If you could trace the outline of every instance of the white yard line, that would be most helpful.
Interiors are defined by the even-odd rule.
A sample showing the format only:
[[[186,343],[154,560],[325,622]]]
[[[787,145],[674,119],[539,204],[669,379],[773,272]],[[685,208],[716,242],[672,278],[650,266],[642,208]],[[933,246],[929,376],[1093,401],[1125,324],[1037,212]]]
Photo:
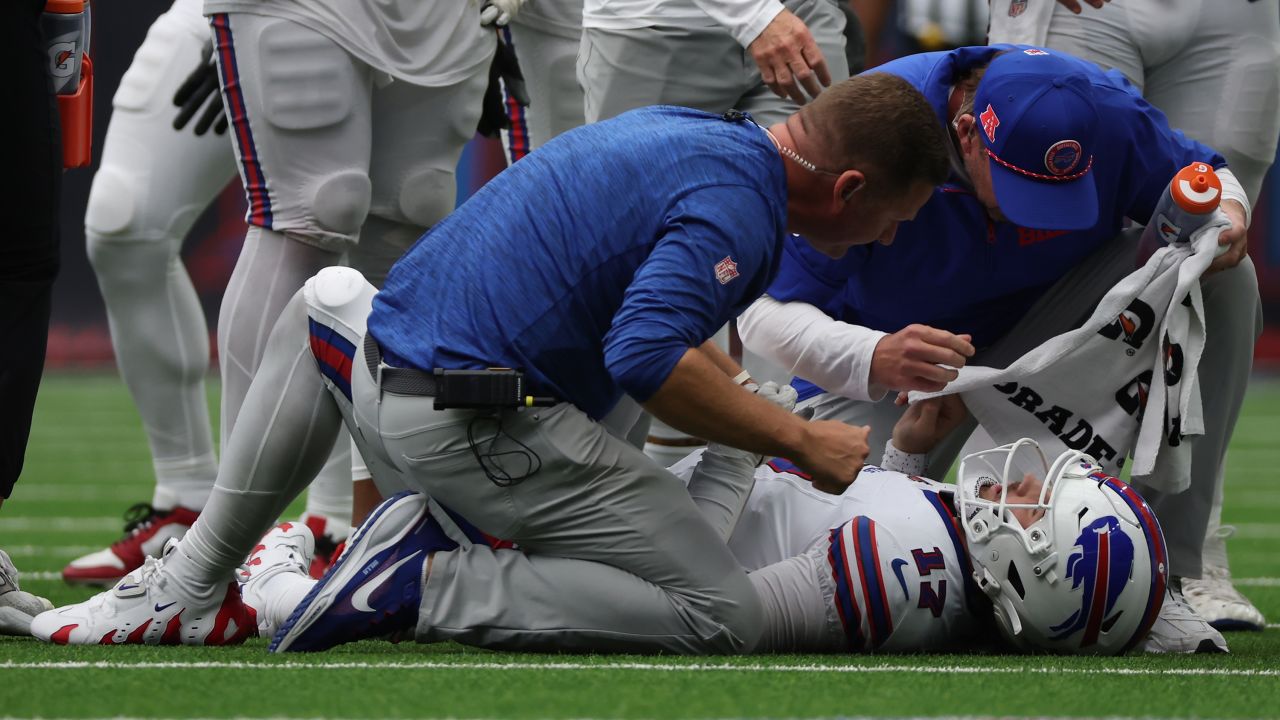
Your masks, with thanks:
[[[1232,578],[1232,583],[1237,586],[1246,587],[1280,587],[1280,577],[1253,577],[1251,578]]]
[[[0,669],[71,670],[93,669],[141,670],[174,669],[333,670],[375,669],[381,670],[591,671],[628,671],[674,673],[722,672],[769,673],[871,674],[902,673],[927,675],[970,674],[1001,674],[1092,675],[1150,677],[1157,676],[1267,677],[1280,677],[1280,669],[1194,668],[1135,668],[1113,667],[1082,668],[1053,666],[1027,667],[882,665],[878,666],[844,665],[779,665],[710,663],[670,664],[635,662],[578,663],[572,662],[537,663],[483,662],[320,662],[316,663],[217,661],[169,662],[60,661],[34,662],[10,662],[0,663]]]
[[[28,531],[53,532],[84,532],[110,530],[121,531],[125,523],[121,516],[93,517],[60,517],[2,516],[0,520],[0,532]]]
[[[127,506],[150,497],[154,488],[150,485],[134,483],[126,484],[113,483],[91,484],[78,484],[74,483],[41,485],[20,483],[13,492],[12,500],[15,504],[24,503],[44,503],[74,501],[114,501],[121,504],[121,512]]]

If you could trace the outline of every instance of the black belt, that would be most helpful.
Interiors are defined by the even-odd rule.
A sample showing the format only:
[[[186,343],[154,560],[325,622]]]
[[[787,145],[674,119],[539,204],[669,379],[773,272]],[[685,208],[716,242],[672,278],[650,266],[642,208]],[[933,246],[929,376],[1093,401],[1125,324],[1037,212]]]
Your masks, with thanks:
[[[366,331],[364,345],[364,354],[370,373],[376,380],[380,380],[380,386],[382,390],[402,395],[433,397],[437,395],[437,382],[434,373],[412,368],[402,368],[386,366],[379,368],[382,356],[381,350],[373,336]]]

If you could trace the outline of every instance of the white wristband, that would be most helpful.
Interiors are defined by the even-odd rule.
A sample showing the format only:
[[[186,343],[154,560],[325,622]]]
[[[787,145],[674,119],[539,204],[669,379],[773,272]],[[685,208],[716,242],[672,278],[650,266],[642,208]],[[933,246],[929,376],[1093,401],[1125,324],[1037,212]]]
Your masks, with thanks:
[[[733,382],[737,385],[744,385],[751,379],[751,375],[749,371],[745,370],[741,372],[733,378]]]
[[[923,475],[927,465],[928,454],[907,453],[896,448],[891,441],[886,442],[881,465],[885,469],[898,472],[908,475]]]

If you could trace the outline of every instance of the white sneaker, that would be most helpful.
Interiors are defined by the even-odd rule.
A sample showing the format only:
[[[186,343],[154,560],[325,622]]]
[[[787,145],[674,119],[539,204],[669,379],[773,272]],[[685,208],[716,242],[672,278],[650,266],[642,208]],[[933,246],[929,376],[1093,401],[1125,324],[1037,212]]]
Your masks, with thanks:
[[[315,552],[316,540],[310,527],[302,522],[284,522],[270,529],[236,573],[243,601],[256,614],[259,636],[273,637],[278,625],[286,619],[293,608],[288,608],[278,620],[269,611],[270,594],[266,592],[268,580],[283,573],[292,573],[311,581],[309,572]]]
[[[1152,653],[1228,653],[1227,643],[1221,634],[1192,609],[1184,597],[1181,578],[1170,578],[1163,604],[1143,646],[1143,651]]]
[[[19,574],[8,555],[0,549],[0,634],[15,635],[29,635],[33,617],[52,608],[52,604],[46,599],[21,590],[18,583]]]
[[[1250,601],[1234,587],[1229,569],[1207,564],[1203,568],[1203,577],[1199,579],[1184,579],[1183,588],[1188,604],[1213,627],[1221,631],[1262,631],[1266,625],[1265,617]]]
[[[216,594],[205,603],[195,602],[182,596],[163,571],[164,560],[148,556],[141,567],[125,576],[111,589],[98,594],[84,602],[51,610],[36,616],[31,625],[31,634],[44,641],[60,644],[121,644],[214,645],[237,644],[256,634],[256,621],[251,610],[242,603],[237,582],[228,580],[225,592]],[[176,540],[166,543],[164,553],[167,557],[178,544]]]

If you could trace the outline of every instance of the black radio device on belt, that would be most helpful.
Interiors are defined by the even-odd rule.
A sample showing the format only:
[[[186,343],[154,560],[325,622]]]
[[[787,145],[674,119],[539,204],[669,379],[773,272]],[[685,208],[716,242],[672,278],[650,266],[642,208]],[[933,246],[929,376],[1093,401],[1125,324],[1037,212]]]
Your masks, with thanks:
[[[524,372],[507,368],[492,368],[480,370],[458,370],[435,368],[434,373],[436,384],[433,407],[438,410],[452,409],[500,410],[533,407],[546,407],[556,404],[553,398],[535,396],[528,393]]]

